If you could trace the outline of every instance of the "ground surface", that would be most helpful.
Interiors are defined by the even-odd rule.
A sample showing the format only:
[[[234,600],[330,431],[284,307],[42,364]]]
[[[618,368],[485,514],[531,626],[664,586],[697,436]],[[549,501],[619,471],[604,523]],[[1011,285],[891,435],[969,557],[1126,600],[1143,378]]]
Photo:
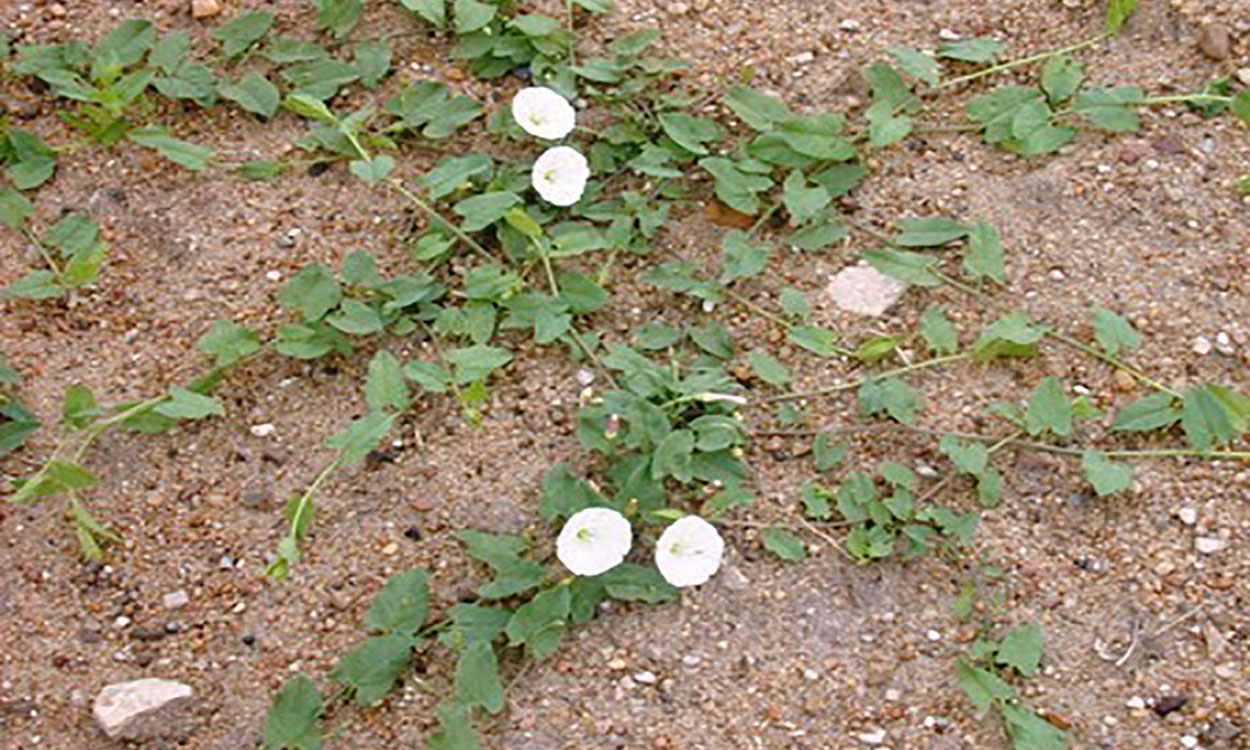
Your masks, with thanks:
[[[969,630],[950,611],[978,556],[1008,568],[1010,620],[1039,620],[1048,635],[1044,673],[1025,688],[1029,701],[1071,728],[1076,748],[1174,748],[1189,736],[1210,747],[1243,747],[1250,728],[1250,467],[1222,462],[1142,462],[1132,492],[1104,502],[1091,498],[1071,460],[1006,451],[1007,502],[986,515],[973,556],[859,569],[826,545],[802,564],[785,565],[764,552],[751,526],[730,527],[727,569],[676,605],[648,608],[619,605],[593,625],[578,628],[551,662],[533,668],[510,695],[510,709],[486,728],[491,748],[853,748],[859,733],[883,728],[892,748],[1005,748],[1000,727],[980,722],[953,682],[953,666]],[[185,748],[253,748],[271,693],[296,669],[320,678],[356,639],[363,607],[388,574],[416,565],[432,568],[436,600],[447,605],[478,575],[448,533],[464,527],[513,532],[532,524],[541,472],[556,461],[580,461],[573,428],[578,368],[557,352],[529,351],[499,382],[481,430],[465,425],[454,405],[431,400],[406,425],[396,462],[335,476],[322,495],[311,552],[287,583],[269,582],[258,572],[283,531],[280,504],[314,476],[327,456],[320,443],[360,410],[361,357],[327,366],[266,357],[232,374],[221,389],[230,415],[167,436],[108,434],[89,459],[104,485],[90,492],[91,507],[126,536],[104,567],[82,564],[58,503],[0,511],[0,748],[109,748],[90,719],[89,699],[107,683],[147,676],[183,679],[203,695],[202,724]],[[1010,287],[989,312],[950,291],[913,289],[881,320],[843,318],[821,297],[825,280],[867,246],[860,240],[825,256],[788,255],[743,292],[766,301],[789,282],[847,336],[910,329],[928,303],[942,302],[968,337],[1000,311],[1023,303],[1037,318],[1087,337],[1082,311],[1096,301],[1133,319],[1148,341],[1133,360],[1176,387],[1214,378],[1245,389],[1250,351],[1250,210],[1230,185],[1250,168],[1250,138],[1230,117],[1209,123],[1181,110],[1154,109],[1141,132],[1111,139],[1086,133],[1056,157],[1024,162],[958,133],[918,137],[876,155],[877,171],[852,197],[861,221],[939,212],[990,219],[1007,244]],[[26,378],[22,397],[52,423],[65,387],[81,381],[113,401],[148,396],[199,371],[193,343],[213,319],[225,317],[271,330],[282,317],[272,300],[280,283],[266,276],[367,248],[397,269],[408,261],[395,238],[409,218],[396,195],[367,193],[340,167],[315,178],[300,171],[269,185],[201,178],[128,146],[75,153],[38,197],[41,216],[87,207],[114,250],[97,286],[65,304],[2,303],[1,345]],[[848,2],[701,0],[688,4],[629,0],[597,27],[604,36],[658,23],[670,48],[710,83],[753,65],[757,84],[810,111],[854,107],[863,94],[855,71],[893,42],[933,48],[940,30],[1007,39],[1013,55],[1072,43],[1099,25],[1099,2]],[[1218,74],[1250,65],[1250,18],[1238,1],[1172,4],[1148,1],[1122,38],[1083,54],[1097,83],[1140,83],[1156,95],[1195,90]],[[971,431],[986,403],[1022,396],[1042,374],[1073,378],[1105,408],[1145,395],[1114,380],[1111,369],[1058,348],[1036,363],[948,368],[911,379],[927,396],[922,425]],[[93,37],[117,19],[140,16],[205,37],[211,27],[191,19],[183,2],[68,3],[62,20],[42,4],[4,3],[0,22],[34,42]],[[348,713],[334,748],[421,747],[437,699],[409,681],[400,697],[373,711]],[[813,476],[806,438],[760,438],[751,452],[760,501],[742,520],[793,513],[800,484]],[[282,156],[300,129],[286,117],[268,126],[218,110],[180,115],[180,134],[242,157]],[[646,319],[693,320],[691,303],[632,284],[638,265],[617,275],[615,316],[594,323],[625,330]],[[933,439],[906,434],[856,439],[851,465],[942,463]],[[664,243],[690,258],[711,259],[718,229],[694,212],[672,225]],[[433,65],[433,74],[482,99],[490,92],[441,60],[438,44],[403,41],[402,60]],[[802,388],[820,387],[851,372],[778,345]],[[1196,49],[1198,26],[1212,19],[1236,34],[1232,60],[1211,62]],[[31,247],[0,232],[0,284],[34,264]],[[285,28],[309,28],[310,3],[226,2],[226,18],[246,7],[276,7]],[[829,399],[807,405],[813,425],[841,427],[853,421],[850,401]],[[47,431],[0,465],[6,475],[26,473],[53,445]],[[781,338],[761,319],[715,312],[741,337]],[[1188,696],[1166,719],[1126,701]],[[65,135],[48,107],[26,113],[49,141]],[[426,683],[444,690],[448,664],[436,659],[418,669]],[[1212,556],[1195,553],[1195,536],[1227,538],[1229,546]],[[1232,344],[1200,357],[1192,342],[1225,332]],[[161,597],[182,588],[191,601],[170,612]],[[771,410],[758,407],[747,418],[766,427]],[[262,422],[277,426],[266,439],[248,432]],[[428,165],[413,158],[399,170],[417,175]],[[1193,526],[1179,521],[1180,508],[1197,512]],[[378,12],[372,27],[402,22]]]

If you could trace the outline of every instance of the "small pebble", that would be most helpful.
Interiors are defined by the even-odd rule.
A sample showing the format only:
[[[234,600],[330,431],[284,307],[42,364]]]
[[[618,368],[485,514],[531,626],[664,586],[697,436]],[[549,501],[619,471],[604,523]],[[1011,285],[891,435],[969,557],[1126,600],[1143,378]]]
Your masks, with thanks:
[[[1246,68],[1242,68],[1237,71],[1236,76],[1241,83],[1246,86],[1250,86],[1250,67]]]
[[[1195,354],[1202,356],[1209,354],[1212,350],[1212,344],[1206,337],[1198,337],[1193,341],[1192,350]]]
[[[1217,350],[1222,354],[1228,356],[1235,353],[1235,349],[1228,333],[1222,331],[1217,334],[1215,344]]]
[[[902,696],[901,691],[891,688],[884,693],[885,700],[892,702],[896,702],[900,700]]]
[[[1196,748],[1200,742],[1195,736],[1185,735],[1180,738],[1181,745],[1186,748]]]
[[[815,54],[810,51],[805,51],[789,58],[788,57],[789,62],[798,65],[808,64],[815,60]]]
[[[130,625],[132,621],[128,616],[119,616],[114,621],[112,626],[116,629],[123,629]]]
[[[938,631],[934,630],[930,630],[926,632],[926,637],[931,641],[936,641],[940,640],[942,636]]]
[[[391,542],[383,547],[381,550],[381,553],[386,556],[390,556],[396,554],[399,549],[399,545],[395,542]]]
[[[218,0],[192,0],[191,5],[192,16],[197,19],[209,18],[218,15],[221,11],[221,6]]]
[[[1205,24],[1199,35],[1198,42],[1199,49],[1210,59],[1218,61],[1227,59],[1231,55],[1232,39],[1229,27],[1218,23]]]
[[[1139,696],[1134,696],[1126,701],[1126,706],[1131,709],[1144,709],[1146,705],[1145,701]]]
[[[877,729],[869,732],[863,732],[856,735],[858,740],[869,745],[880,745],[884,743],[887,735],[884,729]]]
[[[819,673],[814,670],[808,668],[804,669],[802,673],[804,678],[809,681],[814,681],[819,679]]]
[[[1227,541],[1218,538],[1210,537],[1199,537],[1195,539],[1195,549],[1202,554],[1213,554],[1222,550],[1228,545]]]
[[[576,377],[579,384],[584,387],[592,384],[595,378],[594,372],[583,368],[578,370]]]
[[[938,34],[939,38],[945,41],[955,41],[961,38],[959,34],[950,29],[942,28]]]
[[[1185,507],[1178,510],[1178,517],[1183,524],[1192,526],[1196,523],[1197,517],[1197,511],[1193,508]]]
[[[189,596],[186,591],[181,589],[164,595],[162,599],[162,604],[165,609],[172,610],[177,609],[189,603]]]
[[[632,677],[633,681],[642,684],[655,684],[658,680],[657,676],[652,672],[648,671],[645,671],[634,674]]]
[[[845,19],[840,22],[839,27],[842,30],[852,32],[859,30],[861,26],[860,22],[854,19]]]
[[[693,655],[684,655],[681,660],[684,665],[689,666],[697,666],[701,661],[700,657]]]
[[[626,668],[627,664],[624,659],[616,658],[608,662],[607,667],[614,671],[624,670]]]
[[[676,17],[682,16],[688,13],[691,7],[685,2],[672,2],[666,6],[666,13],[671,16]]]
[[[276,427],[270,423],[265,423],[251,426],[250,431],[254,436],[262,438],[270,436],[276,431]]]
[[[269,281],[276,282],[282,280],[282,273],[277,270],[271,270],[266,273],[266,277]]]

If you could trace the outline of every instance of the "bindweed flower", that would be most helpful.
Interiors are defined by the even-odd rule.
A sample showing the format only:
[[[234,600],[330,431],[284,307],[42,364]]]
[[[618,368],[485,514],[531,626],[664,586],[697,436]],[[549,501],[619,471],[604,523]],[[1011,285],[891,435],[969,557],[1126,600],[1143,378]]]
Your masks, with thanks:
[[[576,115],[573,107],[564,97],[550,88],[542,87],[528,87],[520,90],[514,97],[511,108],[514,119],[526,132],[537,137],[550,140],[556,140],[564,137],[574,129]]]
[[[557,557],[575,575],[592,576],[605,572],[620,564],[632,545],[632,529],[627,519],[615,510],[604,508],[588,508],[571,515],[557,538]]]
[[[719,569],[724,551],[724,542],[714,526],[698,516],[689,515],[678,520],[665,529],[657,544],[655,555],[657,567],[667,582],[677,588],[703,584]]]
[[[539,156],[534,165],[532,173],[532,185],[544,200],[556,206],[571,206],[581,198],[590,174],[588,162],[582,154],[571,147],[560,146],[549,149]]]

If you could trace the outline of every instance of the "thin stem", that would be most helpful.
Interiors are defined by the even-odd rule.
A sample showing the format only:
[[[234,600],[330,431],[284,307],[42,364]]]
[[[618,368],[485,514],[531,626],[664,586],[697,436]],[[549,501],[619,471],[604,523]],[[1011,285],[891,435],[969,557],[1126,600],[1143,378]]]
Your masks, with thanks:
[[[63,272],[59,265],[31,229],[27,226],[23,226],[23,234],[38,250],[45,261],[59,280],[63,279]]]
[[[1158,381],[1151,378],[1139,370],[1076,339],[1057,331],[1049,331],[1048,335],[1057,340],[1129,374],[1140,381],[1159,391],[1177,398],[1183,398],[1183,394]]]
[[[968,359],[971,355],[965,354],[956,354],[932,358],[919,362],[890,370],[868,377],[818,390],[783,394],[765,399],[764,403],[772,403],[793,400],[803,398],[829,395],[857,388],[869,382],[902,375],[921,370],[957,361]]]
[[[443,217],[413,192],[407,189],[398,178],[390,178],[386,182],[413,203],[433,221],[436,221],[465,243],[473,250],[488,260],[493,260],[493,256],[481,245],[460,228],[456,226]]]
[[[1196,94],[1175,95],[1169,96],[1151,97],[1130,103],[1138,105],[1151,105],[1178,102],[1204,101],[1230,103],[1234,97],[1198,93]]]
[[[944,81],[929,90],[934,92],[960,85],[964,83],[1012,69],[1018,67],[1076,51],[1093,46],[1113,36],[1112,32],[1103,32],[1090,38],[1066,47],[1023,58],[1016,59]]]
[[[577,39],[574,26],[574,0],[566,0],[567,27],[569,32],[568,54],[570,67],[576,66],[576,51]]]

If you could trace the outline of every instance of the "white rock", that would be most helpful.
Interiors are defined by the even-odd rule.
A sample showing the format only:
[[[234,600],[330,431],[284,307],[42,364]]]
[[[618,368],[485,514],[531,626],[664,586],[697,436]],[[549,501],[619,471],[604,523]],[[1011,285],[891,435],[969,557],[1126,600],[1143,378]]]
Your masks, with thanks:
[[[270,423],[264,423],[251,426],[250,431],[254,436],[262,438],[270,436],[276,431],[276,427]]]
[[[266,278],[270,281],[276,282],[282,280],[282,275],[281,271],[277,270],[271,270],[266,273]]]
[[[807,64],[815,60],[815,54],[810,51],[806,51],[787,58],[791,63],[800,65]]]
[[[199,19],[212,17],[218,15],[221,11],[221,6],[218,0],[192,0],[191,5],[192,17]]]
[[[1195,339],[1192,346],[1192,351],[1198,355],[1208,355],[1212,350],[1212,343],[1207,338],[1199,336]]]
[[[96,696],[93,707],[93,713],[98,725],[112,739],[140,737],[150,733],[166,734],[174,722],[170,721],[170,711],[175,711],[190,700],[194,693],[190,686],[173,680],[146,678],[129,682],[110,685],[106,687]]]
[[[1228,545],[1227,541],[1218,538],[1210,537],[1199,537],[1195,539],[1195,549],[1202,554],[1213,554],[1222,550]]]
[[[1126,701],[1126,706],[1131,709],[1144,709],[1146,705],[1145,701],[1139,696],[1134,696]]]
[[[952,30],[945,28],[940,29],[938,34],[939,38],[945,41],[955,41],[961,39],[960,35]]]
[[[864,316],[879,317],[895,303],[908,288],[906,283],[886,275],[867,265],[847,267],[835,275],[827,287],[826,292],[836,306],[845,311]]]
[[[895,702],[901,700],[902,694],[899,690],[893,688],[886,690],[884,696],[886,701]]]
[[[884,729],[878,729],[870,732],[864,732],[856,735],[858,740],[869,745],[880,745],[884,743],[887,735]]]
[[[658,680],[657,676],[652,672],[648,671],[643,671],[633,675],[633,680],[638,683],[643,684],[655,684]]]
[[[1180,738],[1181,745],[1186,748],[1196,748],[1199,744],[1198,738],[1190,735],[1185,735]]]
[[[1183,524],[1192,526],[1196,523],[1197,517],[1197,513],[1195,509],[1190,507],[1184,507],[1177,512],[1180,520]]]
[[[1246,86],[1250,86],[1250,67],[1239,69],[1236,74],[1238,79]]]
[[[854,19],[844,19],[839,23],[839,28],[845,31],[851,31],[851,32],[859,30],[861,26],[860,22]]]
[[[189,603],[189,596],[186,591],[181,589],[164,595],[162,599],[162,603],[165,608],[171,610],[177,609]]]

